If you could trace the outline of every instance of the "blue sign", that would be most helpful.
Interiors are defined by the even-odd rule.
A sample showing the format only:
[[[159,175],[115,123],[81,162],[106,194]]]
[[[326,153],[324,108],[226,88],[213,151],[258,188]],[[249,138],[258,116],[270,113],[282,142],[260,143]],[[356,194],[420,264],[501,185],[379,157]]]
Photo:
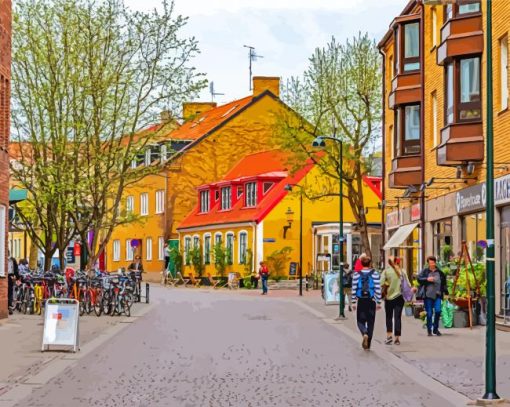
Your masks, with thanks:
[[[66,251],[66,262],[69,263],[74,263],[76,259],[75,260],[74,247],[68,247]]]
[[[263,241],[265,243],[273,243],[277,240],[274,238],[264,238]]]

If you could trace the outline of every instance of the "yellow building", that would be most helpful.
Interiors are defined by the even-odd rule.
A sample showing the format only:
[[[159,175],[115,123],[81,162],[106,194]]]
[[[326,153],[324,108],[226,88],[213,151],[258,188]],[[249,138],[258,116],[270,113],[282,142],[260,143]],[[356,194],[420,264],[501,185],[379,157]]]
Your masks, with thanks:
[[[161,154],[162,159],[161,170],[158,174],[149,176],[136,184],[126,189],[123,200],[123,210],[132,210],[140,221],[115,228],[106,250],[106,270],[114,270],[128,265],[135,253],[141,254],[145,270],[151,272],[161,272],[164,267],[163,245],[166,239],[178,239],[176,227],[197,204],[196,187],[222,179],[235,162],[246,155],[267,149],[272,143],[278,113],[287,108],[279,99],[279,78],[271,77],[253,77],[253,95],[217,107],[215,103],[186,103],[183,107],[184,123],[163,137],[155,148],[163,148],[167,151],[178,151],[174,154]],[[154,279],[159,277],[155,274],[148,277]],[[131,248],[134,240],[136,245],[135,249]],[[148,162],[152,162],[150,156]]]
[[[417,271],[428,254],[434,254],[443,261],[462,252],[464,240],[468,252],[475,261],[484,262],[486,242],[485,202],[486,192],[485,180],[486,84],[486,2],[473,0],[433,6],[414,0],[409,2],[400,15],[395,17],[379,46],[384,58],[384,167],[385,233],[386,249],[404,257],[407,268]],[[492,2],[493,14],[493,33],[494,150],[495,160],[496,240],[495,238],[498,301],[497,306],[501,315],[509,312],[510,245],[510,146],[507,133],[510,129],[508,55],[510,23],[510,8],[506,1]]]
[[[246,274],[255,269],[261,261],[266,261],[276,252],[289,247],[289,253],[281,271],[271,270],[285,277],[295,277],[299,261],[300,217],[303,221],[303,275],[324,269],[324,262],[329,261],[328,271],[339,265],[338,246],[338,221],[339,205],[338,198],[325,198],[312,201],[303,196],[303,209],[301,214],[300,208],[301,190],[311,196],[323,189],[325,180],[319,169],[310,162],[292,175],[287,168],[288,153],[272,150],[249,155],[242,159],[223,177],[197,188],[196,193],[198,203],[178,228],[185,264],[183,273],[187,275],[195,272],[190,260],[191,249],[198,246],[205,265],[204,274],[217,275],[214,257],[214,245],[220,245],[226,250],[229,264],[225,272],[238,272]],[[381,225],[379,178],[365,178],[364,191],[368,221],[376,227]],[[345,257],[349,263],[358,254],[352,244],[355,226],[355,218],[345,197],[344,218],[347,241]],[[372,239],[374,256],[378,256],[380,247],[375,243],[381,232],[376,228]],[[317,235],[322,225],[330,228]],[[289,192],[287,185],[292,186],[293,191]]]

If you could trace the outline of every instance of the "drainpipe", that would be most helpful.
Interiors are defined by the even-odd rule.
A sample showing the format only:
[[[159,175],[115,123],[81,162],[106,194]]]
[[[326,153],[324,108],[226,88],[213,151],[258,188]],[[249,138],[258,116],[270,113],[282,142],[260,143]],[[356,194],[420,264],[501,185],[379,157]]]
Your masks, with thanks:
[[[386,186],[385,188],[386,180],[386,150],[385,146],[386,142],[385,116],[386,98],[386,93],[385,78],[386,70],[385,66],[386,58],[385,54],[379,48],[379,52],[382,57],[382,109],[383,113],[382,118],[382,199],[385,203],[386,195]],[[381,205],[381,230],[382,236],[381,257],[381,266],[384,270],[385,260],[385,251],[383,248],[386,242],[385,231],[386,231],[385,224],[385,205]]]
[[[425,84],[424,61],[424,39],[425,7],[422,1],[421,6],[420,33],[420,46],[421,50],[420,54],[421,82],[421,104],[420,108],[421,132],[421,158],[422,176],[421,183],[424,183],[425,173],[425,136],[424,138],[425,130]],[[420,225],[421,231],[420,235],[421,257],[420,259],[422,265],[418,265],[418,271],[421,270],[421,267],[425,262],[425,191],[421,191],[420,202]]]
[[[256,263],[257,259],[256,258],[257,254],[256,241],[256,227],[257,223],[255,222],[254,221],[251,225],[253,230],[252,237],[252,271],[254,272],[256,269]]]

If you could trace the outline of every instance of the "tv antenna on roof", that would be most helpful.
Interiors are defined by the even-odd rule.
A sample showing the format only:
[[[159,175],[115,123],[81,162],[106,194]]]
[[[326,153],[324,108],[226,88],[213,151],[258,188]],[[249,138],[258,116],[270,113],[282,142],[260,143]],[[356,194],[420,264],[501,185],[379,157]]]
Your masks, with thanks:
[[[245,45],[242,46],[249,49],[249,89],[251,92],[252,88],[252,62],[253,62],[260,58],[263,58],[263,56],[259,55],[256,54],[255,49],[253,46]]]
[[[224,93],[215,92],[214,83],[212,80],[209,85],[209,89],[211,96],[211,100],[214,101],[214,97],[217,96],[224,95]]]

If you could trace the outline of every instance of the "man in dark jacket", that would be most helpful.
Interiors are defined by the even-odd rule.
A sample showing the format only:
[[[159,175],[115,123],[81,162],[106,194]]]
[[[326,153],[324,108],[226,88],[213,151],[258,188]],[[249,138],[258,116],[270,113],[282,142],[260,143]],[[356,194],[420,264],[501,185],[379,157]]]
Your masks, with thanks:
[[[11,257],[9,250],[8,255],[8,306],[9,314],[13,314],[13,294],[15,284],[17,279],[19,279],[18,265],[14,257]]]
[[[445,274],[436,266],[437,259],[433,256],[429,256],[427,259],[428,266],[419,274],[418,279],[419,283],[424,287],[424,304],[427,317],[427,326],[428,336],[436,335],[437,336],[442,336],[438,328],[441,311],[442,300],[444,295],[448,295],[448,292]]]

